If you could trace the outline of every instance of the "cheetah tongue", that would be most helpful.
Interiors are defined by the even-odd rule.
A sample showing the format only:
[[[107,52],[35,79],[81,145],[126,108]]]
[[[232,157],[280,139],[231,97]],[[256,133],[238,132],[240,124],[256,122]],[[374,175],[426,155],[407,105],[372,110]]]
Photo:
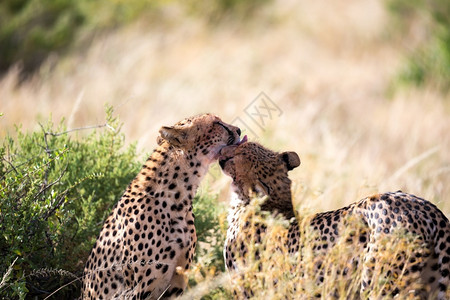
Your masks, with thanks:
[[[247,142],[248,138],[247,140],[247,135],[246,135],[235,145],[240,145],[246,142]]]

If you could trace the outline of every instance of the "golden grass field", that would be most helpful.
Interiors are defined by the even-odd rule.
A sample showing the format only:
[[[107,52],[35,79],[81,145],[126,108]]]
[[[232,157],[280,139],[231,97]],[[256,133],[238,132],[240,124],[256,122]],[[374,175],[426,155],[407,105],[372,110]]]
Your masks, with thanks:
[[[14,124],[22,124],[24,129],[35,130],[51,116],[56,123],[64,117],[69,129],[105,123],[104,104],[112,104],[123,125],[123,131],[128,142],[138,141],[138,153],[149,153],[154,148],[159,128],[195,114],[210,112],[218,115],[226,122],[232,122],[241,127],[248,137],[278,151],[291,150],[298,152],[302,162],[300,167],[291,172],[294,198],[298,207],[311,212],[335,209],[374,193],[400,190],[423,197],[433,202],[449,217],[450,210],[450,98],[430,86],[393,89],[396,75],[404,64],[406,55],[423,38],[420,29],[400,37],[390,25],[389,16],[382,2],[374,0],[364,1],[276,1],[270,4],[255,18],[243,23],[233,22],[212,26],[200,18],[187,15],[179,6],[168,6],[164,11],[167,21],[159,24],[143,19],[125,28],[99,36],[87,47],[71,54],[52,67],[49,61],[35,77],[21,85],[17,84],[17,69],[12,69],[0,82],[0,138],[14,132]],[[229,181],[215,166],[206,180],[208,189],[220,194],[219,201],[227,202]],[[252,115],[258,108],[261,115]],[[225,279],[219,276],[216,285]],[[274,110],[264,109],[264,103]],[[268,98],[258,97],[263,92]]]
[[[296,201],[316,210],[334,209],[369,194],[400,189],[426,198],[434,202],[448,215],[450,211],[450,103],[448,97],[430,87],[402,89],[390,93],[395,77],[405,61],[405,56],[421,36],[419,31],[400,38],[389,25],[389,15],[380,1],[341,1],[331,2],[289,1],[271,3],[255,18],[243,24],[231,22],[227,25],[209,26],[200,18],[190,17],[178,6],[168,7],[164,11],[167,22],[158,25],[144,19],[126,28],[100,36],[86,48],[67,57],[53,68],[46,66],[30,81],[17,87],[17,72],[13,69],[0,82],[1,105],[0,136],[12,131],[14,124],[22,124],[25,129],[38,129],[38,121],[45,121],[50,114],[56,122],[65,117],[69,128],[100,124],[104,121],[104,103],[111,103],[124,124],[123,129],[129,143],[136,140],[142,153],[152,151],[160,125],[169,125],[187,116],[205,112],[216,113],[229,123],[236,119],[249,137],[277,150],[295,150],[299,155],[303,164],[291,174],[295,184]],[[262,129],[248,115],[260,102],[253,102],[262,91],[282,110],[264,118]],[[217,184],[217,190],[226,188],[228,181],[221,179]]]
[[[52,69],[44,67],[31,81],[17,87],[17,73],[14,69],[0,81],[1,105],[0,134],[3,138],[19,122],[25,129],[37,129],[39,121],[45,121],[50,114],[56,122],[65,117],[70,128],[101,124],[104,120],[104,103],[112,103],[124,125],[124,132],[129,142],[137,140],[141,152],[149,152],[154,147],[159,126],[171,124],[187,116],[205,112],[216,113],[228,122],[235,120],[249,136],[250,140],[256,140],[277,150],[295,150],[302,158],[302,166],[292,173],[296,188],[296,200],[319,210],[335,208],[375,192],[401,189],[424,197],[434,202],[448,214],[450,210],[450,112],[449,98],[430,87],[403,89],[390,96],[389,91],[394,77],[404,62],[405,56],[417,37],[413,35],[400,39],[389,38],[388,15],[379,1],[291,2],[272,3],[255,19],[242,26],[235,24],[211,28],[199,19],[186,17],[179,7],[168,7],[165,12],[173,21],[160,25],[143,20],[129,27],[98,37],[88,48],[65,59]],[[247,114],[263,103],[257,97],[263,91],[280,110],[262,119],[253,116],[260,126]],[[261,107],[260,114],[269,113]]]

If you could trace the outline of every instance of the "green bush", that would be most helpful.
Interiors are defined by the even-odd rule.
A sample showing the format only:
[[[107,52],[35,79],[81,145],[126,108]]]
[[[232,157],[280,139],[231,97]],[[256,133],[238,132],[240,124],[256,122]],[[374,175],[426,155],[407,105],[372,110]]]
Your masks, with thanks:
[[[225,270],[223,258],[223,249],[225,242],[227,225],[225,221],[226,217],[226,210],[225,205],[217,202],[218,195],[213,193],[204,194],[200,193],[194,198],[193,205],[193,209],[195,217],[195,226],[198,238],[199,247],[197,247],[194,260],[196,262],[201,262],[203,266],[216,271],[221,272]],[[207,247],[202,246],[207,245]]]
[[[239,0],[230,0],[208,1],[189,0],[184,3],[194,15],[204,17],[212,24],[219,23],[225,21],[232,21],[245,22],[255,16],[259,10],[272,0],[249,0],[245,1]]]
[[[99,33],[125,25],[140,17],[155,23],[164,22],[165,15],[160,12],[164,6],[175,4],[187,8],[202,18],[217,21],[226,16],[236,16],[240,19],[245,19],[269,0],[253,0],[249,1],[231,0],[224,0],[209,2],[204,2],[196,0],[183,1],[179,0],[132,0],[122,1],[100,0],[93,1],[89,0],[1,0],[0,5],[0,75],[6,71],[13,65],[19,63],[22,69],[22,78],[34,71],[53,53],[56,57],[63,55],[73,48],[78,48],[81,52],[81,46]]]
[[[5,0],[0,3],[0,45],[0,72],[4,72],[14,63],[20,62],[24,71],[31,71],[37,68],[48,55],[53,52],[59,52],[67,48],[74,39],[78,28],[85,22],[86,18],[78,6],[76,1],[64,0],[51,1],[29,0]]]
[[[72,298],[79,292],[80,282],[77,278],[81,275],[85,261],[106,217],[123,192],[127,185],[138,171],[139,165],[134,145],[125,147],[119,124],[111,115],[111,109],[109,109],[107,122],[110,128],[98,129],[86,137],[76,137],[75,133],[47,134],[51,132],[65,132],[63,125],[55,127],[50,122],[40,132],[24,133],[17,128],[17,138],[7,137],[0,148],[1,157],[0,170],[0,257],[0,269],[5,275],[0,285],[0,298],[22,298],[26,296],[45,295],[68,283],[74,281],[56,294],[55,299]]]
[[[39,131],[25,134],[17,127],[15,138],[7,137],[0,147],[0,247],[0,299],[30,298],[35,296],[43,298],[55,292],[51,299],[71,299],[79,295],[84,264],[107,216],[129,183],[139,171],[141,159],[136,154],[135,145],[125,146],[119,123],[112,115],[112,108],[107,108],[107,126],[93,130],[89,135],[83,135],[67,130],[62,123],[56,127],[50,122]],[[208,193],[196,195],[194,202],[195,224],[197,230],[198,242],[195,261],[202,264],[203,270],[214,270],[218,273],[224,270],[222,254],[226,229],[224,205],[217,205],[217,196]],[[195,279],[191,279],[191,284],[196,285]]]
[[[193,263],[188,274],[188,289],[184,298],[190,299],[193,294],[196,298],[205,300],[231,298],[227,296],[227,292],[217,281],[213,284],[207,284],[211,279],[221,275],[225,270],[225,266],[223,256],[223,250],[225,242],[227,226],[226,221],[226,207],[223,203],[219,203],[217,193],[209,192],[204,193],[199,191],[193,202],[193,207],[195,218],[195,225],[198,239]]]
[[[100,31],[107,30],[131,21],[141,14],[150,10],[157,5],[159,1],[139,0],[121,1],[99,0],[95,1],[83,0],[3,0],[0,4],[0,51],[0,73],[7,71],[12,64],[20,63],[24,75],[36,70],[50,54],[64,54],[69,48],[77,45],[81,40],[82,35],[86,40]]]
[[[416,48],[412,50],[406,65],[403,69],[399,77],[400,82],[407,83],[411,83],[416,85],[431,84],[436,86],[448,93],[450,86],[450,1],[446,0],[432,0],[428,1],[422,0],[387,0],[387,6],[393,17],[393,26],[399,28],[401,33],[403,34],[414,26],[421,26],[423,31],[427,33],[427,39]]]

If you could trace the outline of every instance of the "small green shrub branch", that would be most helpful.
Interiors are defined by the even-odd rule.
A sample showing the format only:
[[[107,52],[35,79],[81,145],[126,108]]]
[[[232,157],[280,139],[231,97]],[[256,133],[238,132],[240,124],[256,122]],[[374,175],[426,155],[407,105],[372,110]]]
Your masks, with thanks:
[[[105,218],[139,168],[135,145],[125,146],[124,138],[120,131],[120,125],[111,107],[107,107],[105,124],[87,128],[67,130],[62,123],[56,126],[51,122],[41,126],[42,130],[30,133],[23,133],[17,126],[15,139],[7,137],[0,147],[0,254],[3,258],[0,263],[0,270],[8,270],[10,274],[2,279],[3,287],[0,291],[0,297],[10,298],[40,295],[51,292],[74,277],[66,274],[81,275],[83,266],[87,256]],[[73,297],[79,291],[79,282],[59,292],[58,297]],[[42,270],[54,276],[43,281]],[[89,133],[83,135],[82,130]]]

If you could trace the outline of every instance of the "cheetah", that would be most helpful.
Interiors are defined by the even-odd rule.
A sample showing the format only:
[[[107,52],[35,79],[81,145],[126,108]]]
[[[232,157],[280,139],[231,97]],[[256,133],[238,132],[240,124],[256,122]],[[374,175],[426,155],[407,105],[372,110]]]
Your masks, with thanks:
[[[192,206],[192,201],[202,178],[206,173],[210,164],[216,160],[222,147],[238,143],[240,139],[240,129],[224,122],[217,116],[210,114],[204,114],[183,120],[170,127],[164,126],[159,130],[158,145],[135,178],[131,182],[107,219],[93,247],[84,269],[82,292],[82,299],[149,299],[172,298],[182,293],[186,287],[187,281],[183,272],[188,270],[192,261],[197,241]]]
[[[391,236],[398,230],[405,230],[418,238],[424,251],[414,251],[414,256],[409,259],[408,270],[403,270],[404,274],[416,274],[418,279],[424,287],[415,294],[423,299],[437,298],[445,299],[450,280],[450,222],[442,212],[432,203],[416,196],[398,191],[398,192],[378,194],[363,199],[340,209],[316,214],[307,219],[306,227],[318,235],[319,246],[312,248],[318,252],[327,253],[339,241],[341,232],[349,215],[358,218],[363,227],[353,238],[360,247],[351,253],[362,253],[362,259],[355,258],[354,263],[363,263],[360,291],[361,295],[370,286],[372,278],[376,256],[380,242],[383,238]],[[224,173],[232,178],[232,187],[233,193],[228,216],[229,225],[224,252],[225,264],[228,270],[236,270],[236,257],[246,256],[248,239],[243,232],[245,227],[243,217],[251,202],[251,193],[262,193],[267,197],[261,205],[261,210],[280,215],[287,219],[292,219],[288,231],[286,243],[290,254],[301,252],[300,235],[304,232],[300,229],[292,202],[288,172],[301,164],[296,152],[276,153],[256,143],[248,142],[226,147],[221,150],[219,163]],[[398,261],[392,264],[390,273],[394,275],[402,268],[405,258],[400,255],[394,258]],[[394,296],[400,292],[398,287],[394,286],[384,294]],[[250,291],[245,291],[244,296],[248,299]],[[263,232],[265,228],[260,228],[257,233]]]

